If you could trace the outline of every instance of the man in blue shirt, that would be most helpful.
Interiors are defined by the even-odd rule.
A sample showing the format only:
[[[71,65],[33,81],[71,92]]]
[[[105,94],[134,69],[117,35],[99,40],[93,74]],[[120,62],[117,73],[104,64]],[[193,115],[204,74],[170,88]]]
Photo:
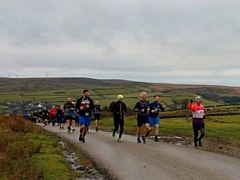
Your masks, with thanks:
[[[161,105],[161,103],[159,103],[159,96],[155,95],[154,97],[154,101],[151,103],[150,104],[149,122],[150,126],[149,130],[147,134],[148,137],[148,135],[153,128],[154,125],[155,127],[155,141],[159,141],[158,138],[159,129],[160,119],[159,114],[160,110],[163,111],[165,110],[165,105]]]

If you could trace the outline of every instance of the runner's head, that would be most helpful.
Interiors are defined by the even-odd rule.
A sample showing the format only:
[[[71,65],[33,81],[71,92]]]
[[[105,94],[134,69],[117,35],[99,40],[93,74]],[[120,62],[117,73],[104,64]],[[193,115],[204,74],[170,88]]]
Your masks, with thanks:
[[[141,100],[146,100],[147,97],[147,93],[145,92],[141,92],[140,96],[141,98]]]
[[[88,98],[90,94],[89,91],[90,90],[83,90],[83,94],[85,98]]]
[[[201,100],[201,97],[199,96],[198,95],[195,99],[196,103],[199,104],[200,104]]]
[[[159,96],[157,95],[154,96],[154,101],[157,102],[159,102]]]
[[[56,108],[54,107],[56,106],[52,106],[52,109]]]
[[[97,99],[95,102],[95,105],[99,105],[99,101]]]
[[[71,103],[71,98],[67,98],[67,102],[70,103]]]
[[[123,100],[123,95],[119,95],[117,96],[118,100],[118,101],[122,102]]]

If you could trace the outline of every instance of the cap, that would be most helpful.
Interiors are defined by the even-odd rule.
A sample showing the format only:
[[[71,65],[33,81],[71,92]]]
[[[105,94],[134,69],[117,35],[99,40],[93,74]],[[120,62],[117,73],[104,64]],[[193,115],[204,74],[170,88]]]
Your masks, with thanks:
[[[118,95],[117,98],[119,99],[123,99],[123,95]]]
[[[199,96],[198,95],[195,99],[195,100],[200,99],[201,101],[201,97]]]

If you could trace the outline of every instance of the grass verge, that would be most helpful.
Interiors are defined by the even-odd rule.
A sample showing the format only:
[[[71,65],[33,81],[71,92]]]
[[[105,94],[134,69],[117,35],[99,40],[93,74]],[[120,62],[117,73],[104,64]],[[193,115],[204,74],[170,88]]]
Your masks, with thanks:
[[[59,143],[60,140],[53,136],[52,134],[24,119],[19,117],[9,116],[11,117],[0,116],[0,163],[0,180],[19,179],[28,179],[63,180],[69,180],[81,176],[81,174],[77,174],[70,169],[64,156],[62,152],[62,147]],[[85,164],[90,164],[90,161],[86,160],[86,158],[83,162],[84,157],[82,156],[80,160]]]

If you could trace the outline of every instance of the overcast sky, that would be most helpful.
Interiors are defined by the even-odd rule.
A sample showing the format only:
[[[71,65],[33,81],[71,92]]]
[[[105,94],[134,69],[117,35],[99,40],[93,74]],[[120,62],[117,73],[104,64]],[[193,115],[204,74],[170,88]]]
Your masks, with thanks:
[[[102,79],[124,79],[137,81],[184,84],[210,84],[240,86],[240,0],[234,0],[20,0],[0,0],[0,76],[15,78],[15,74],[21,77],[46,77],[46,71],[49,77],[88,77]]]

